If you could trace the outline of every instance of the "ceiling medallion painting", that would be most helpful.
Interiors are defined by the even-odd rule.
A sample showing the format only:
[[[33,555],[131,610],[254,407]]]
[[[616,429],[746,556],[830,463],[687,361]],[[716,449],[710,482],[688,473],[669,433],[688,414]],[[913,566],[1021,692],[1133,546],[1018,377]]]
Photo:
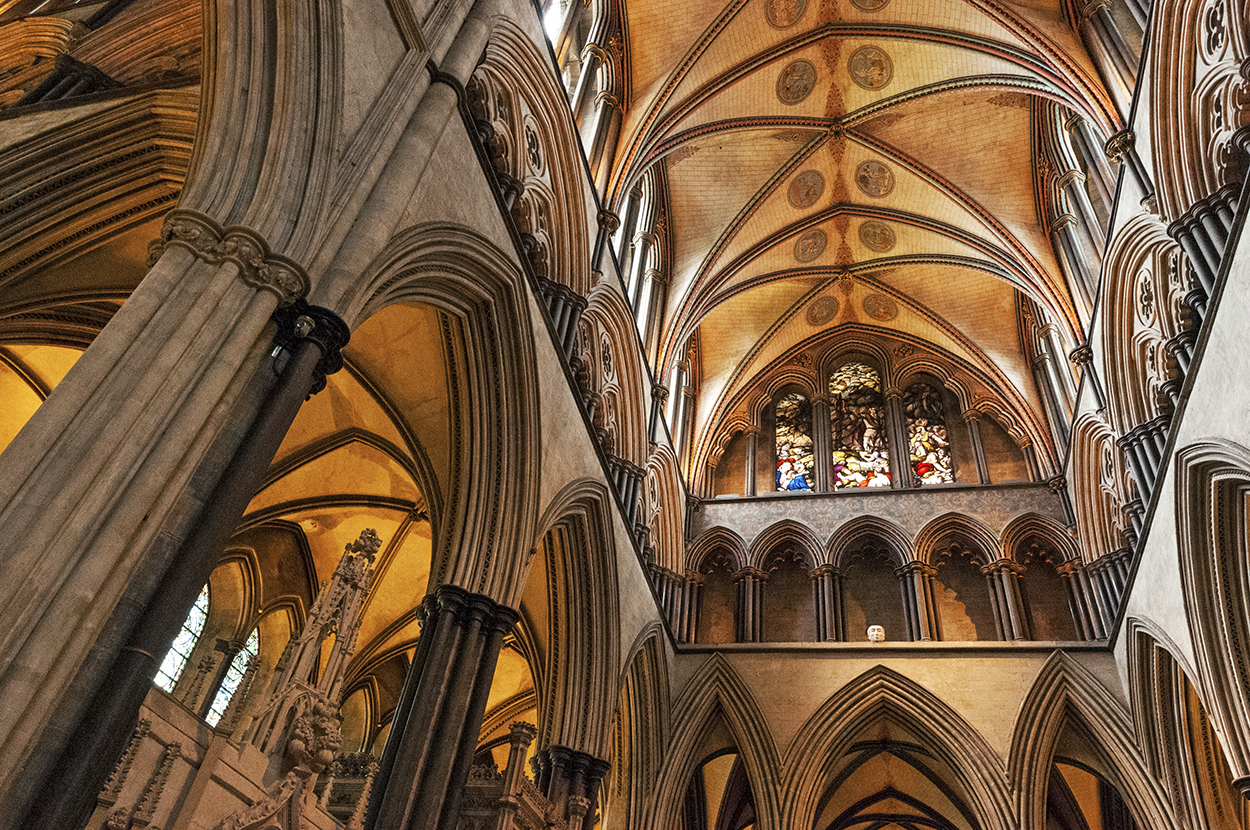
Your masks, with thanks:
[[[833,320],[839,309],[839,301],[834,297],[825,295],[817,298],[808,308],[806,318],[810,326],[822,326]]]
[[[788,197],[791,205],[797,208],[807,208],[813,205],[819,198],[823,191],[824,185],[824,178],[818,170],[805,170],[792,180],[788,192]]]
[[[896,237],[892,227],[882,222],[874,220],[868,220],[861,224],[858,231],[859,240],[870,250],[880,253],[888,252],[894,248],[896,243]]]
[[[894,175],[888,166],[878,160],[868,160],[858,165],[855,174],[855,180],[860,190],[868,196],[880,198],[889,194],[894,189]]]
[[[774,29],[787,29],[796,24],[802,17],[806,8],[806,0],[766,0],[765,11],[767,21]]]
[[[816,68],[809,60],[799,59],[786,66],[782,71],[778,79],[776,87],[776,94],[781,103],[789,105],[796,105],[806,99],[813,89],[816,78]]]
[[[889,4],[889,0],[851,0],[852,4],[861,10],[871,12],[879,11]]]
[[[879,90],[888,85],[893,77],[893,66],[890,58],[885,51],[875,46],[862,46],[854,51],[848,59],[848,68],[854,82],[862,88],[869,90]]]
[[[875,320],[883,322],[895,319],[898,314],[898,306],[894,300],[884,294],[870,294],[863,299],[863,306],[865,313]]]
[[[827,244],[827,236],[823,230],[815,229],[804,234],[795,242],[794,255],[799,262],[809,262],[814,260],[822,254]]]

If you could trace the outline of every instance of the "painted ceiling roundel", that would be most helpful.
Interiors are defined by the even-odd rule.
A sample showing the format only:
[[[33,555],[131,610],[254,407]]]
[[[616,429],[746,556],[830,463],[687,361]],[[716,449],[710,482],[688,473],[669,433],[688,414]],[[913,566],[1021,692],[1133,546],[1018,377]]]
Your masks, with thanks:
[[[627,94],[607,197],[614,211],[622,210],[631,189],[650,174],[666,220],[663,267],[667,282],[654,369],[659,378],[697,341],[700,378],[693,455],[714,444],[717,425],[748,410],[746,400],[778,365],[853,337],[875,339],[882,355],[905,346],[966,368],[1045,423],[1019,325],[1025,300],[1043,306],[1051,319],[1071,321],[1077,317],[1050,241],[1046,215],[1052,198],[1043,177],[1037,133],[1080,116],[1105,137],[1118,129],[1114,106],[1060,0],[999,0],[993,4],[936,0],[699,0],[677,5],[651,0],[626,0],[625,11]],[[822,299],[831,286],[838,292],[837,307]]]

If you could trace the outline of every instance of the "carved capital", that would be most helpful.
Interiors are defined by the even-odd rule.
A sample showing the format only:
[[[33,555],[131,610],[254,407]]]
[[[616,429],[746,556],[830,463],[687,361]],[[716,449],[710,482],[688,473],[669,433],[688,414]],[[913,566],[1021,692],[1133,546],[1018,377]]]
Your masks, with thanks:
[[[1048,487],[1054,494],[1061,494],[1067,491],[1067,479],[1062,475],[1058,475],[1051,478],[1047,482]]]
[[[598,211],[597,218],[598,227],[610,234],[614,234],[620,228],[620,219],[618,215],[605,209]]]
[[[238,267],[240,277],[248,285],[274,293],[282,303],[289,303],[306,295],[310,287],[308,276],[298,264],[288,258],[272,253],[263,238],[253,230],[239,226],[223,227],[207,216],[187,209],[175,209],[165,218],[160,237],[148,246],[148,263],[151,268],[169,246],[184,248],[200,259],[209,263],[232,262]]]
[[[1104,149],[1109,160],[1114,163],[1120,163],[1127,154],[1133,150],[1135,145],[1135,135],[1132,130],[1126,129],[1113,134],[1106,142]]]
[[[1092,363],[1093,357],[1092,349],[1087,342],[1078,346],[1070,352],[1069,358],[1073,365],[1082,368],[1087,366]]]

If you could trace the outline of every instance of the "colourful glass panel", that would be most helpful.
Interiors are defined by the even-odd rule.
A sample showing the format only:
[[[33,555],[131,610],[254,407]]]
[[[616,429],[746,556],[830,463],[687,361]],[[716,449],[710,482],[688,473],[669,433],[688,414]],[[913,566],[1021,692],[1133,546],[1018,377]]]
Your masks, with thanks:
[[[200,636],[208,613],[209,593],[207,584],[202,590],[165,657],[155,679],[155,683],[167,692],[172,692],[186,665],[188,659]]]
[[[947,436],[944,408],[941,393],[928,384],[918,383],[908,388],[904,396],[904,406],[907,425],[909,458],[912,468],[921,484],[951,483],[955,480]]]
[[[257,655],[259,646],[258,633],[254,628],[243,649],[236,654],[229,667],[205,719],[210,726],[216,726],[224,714],[241,683],[251,661]]]
[[[888,445],[879,372],[866,364],[853,362],[842,366],[831,375],[829,383],[832,437],[832,481],[835,489],[858,487],[886,487],[890,486]]]
[[[812,430],[812,409],[809,401],[803,394],[792,392],[781,396],[776,403],[776,487],[778,491],[809,491],[813,489],[814,464]]]

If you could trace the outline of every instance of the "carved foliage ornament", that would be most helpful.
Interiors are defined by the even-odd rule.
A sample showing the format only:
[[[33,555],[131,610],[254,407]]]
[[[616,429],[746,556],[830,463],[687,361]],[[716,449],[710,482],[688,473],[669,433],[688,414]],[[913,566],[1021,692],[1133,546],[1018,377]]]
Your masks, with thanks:
[[[306,295],[310,286],[308,277],[300,266],[291,260],[271,253],[263,239],[252,230],[237,226],[223,228],[207,216],[183,209],[171,211],[165,220],[160,237],[149,245],[148,266],[153,266],[167,247],[174,246],[184,248],[200,259],[209,263],[232,262],[239,268],[240,277],[249,285],[272,292],[285,304]]]

